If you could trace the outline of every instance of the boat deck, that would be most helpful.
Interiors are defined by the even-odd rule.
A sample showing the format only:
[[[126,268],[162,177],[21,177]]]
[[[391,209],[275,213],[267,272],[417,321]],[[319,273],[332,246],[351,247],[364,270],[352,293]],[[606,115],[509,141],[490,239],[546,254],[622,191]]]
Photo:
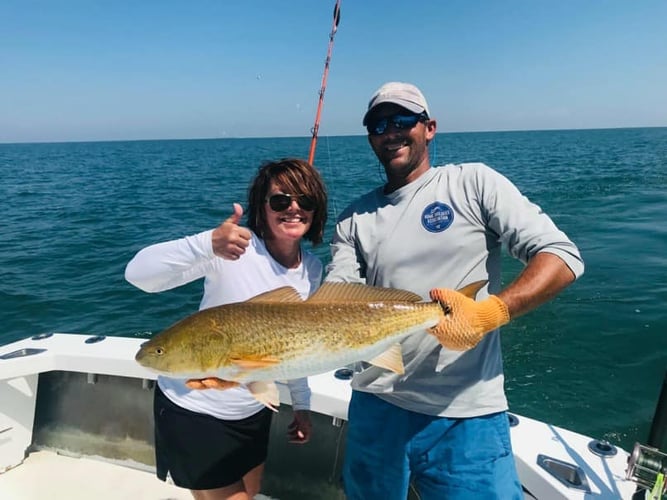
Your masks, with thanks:
[[[158,480],[152,471],[133,468],[87,457],[78,458],[61,455],[51,451],[38,451],[30,454],[21,465],[0,474],[0,497],[4,500],[41,500],[46,499],[91,500],[192,500],[189,491]]]
[[[135,363],[134,356],[143,339],[91,337],[79,335],[55,334],[27,339],[0,348],[0,472],[0,500],[76,499],[117,500],[175,500],[191,498],[189,491],[162,482],[155,477],[152,462],[152,380],[156,376]],[[636,485],[624,478],[629,453],[605,442],[523,416],[511,415],[512,445],[519,475],[529,498],[556,500],[612,500],[632,498]],[[284,384],[278,384],[283,405],[274,418],[263,492],[279,499],[312,498],[315,491],[318,499],[341,500],[340,464],[344,451],[347,411],[351,388],[341,373],[329,372],[310,377],[313,428],[316,436],[307,446],[288,445],[284,435],[291,420],[290,396]]]

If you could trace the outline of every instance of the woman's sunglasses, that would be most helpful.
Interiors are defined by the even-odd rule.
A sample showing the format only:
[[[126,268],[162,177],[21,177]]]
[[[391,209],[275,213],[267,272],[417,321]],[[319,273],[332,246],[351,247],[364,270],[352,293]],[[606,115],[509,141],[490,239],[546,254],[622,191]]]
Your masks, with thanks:
[[[292,204],[292,200],[296,200],[299,207],[306,211],[313,211],[316,207],[316,201],[312,198],[306,195],[293,195],[281,193],[275,194],[268,197],[267,200],[271,209],[276,212],[281,212],[287,209]]]
[[[418,122],[424,122],[428,121],[428,116],[424,113],[419,114],[397,114],[382,118],[374,122],[368,124],[367,128],[369,135],[377,136],[382,135],[385,133],[390,123],[394,126],[393,127],[400,130],[413,128]]]

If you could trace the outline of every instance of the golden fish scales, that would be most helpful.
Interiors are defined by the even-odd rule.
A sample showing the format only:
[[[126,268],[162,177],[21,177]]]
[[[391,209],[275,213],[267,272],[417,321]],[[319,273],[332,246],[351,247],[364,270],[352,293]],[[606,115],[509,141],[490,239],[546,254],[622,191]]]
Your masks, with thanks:
[[[207,351],[215,358],[214,352],[220,349],[228,350],[229,358],[248,357],[289,359],[312,350],[314,346],[331,351],[342,349],[353,349],[375,343],[393,332],[405,330],[416,324],[433,319],[433,325],[443,313],[438,303],[418,303],[410,304],[389,302],[359,303],[342,306],[338,304],[312,304],[304,303],[260,304],[242,303],[204,310],[182,321],[179,328],[187,329],[191,349]]]

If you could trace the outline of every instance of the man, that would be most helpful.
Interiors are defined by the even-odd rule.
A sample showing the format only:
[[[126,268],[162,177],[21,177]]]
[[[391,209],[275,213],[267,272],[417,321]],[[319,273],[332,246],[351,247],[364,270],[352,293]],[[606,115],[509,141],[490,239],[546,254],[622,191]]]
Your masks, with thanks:
[[[332,257],[326,280],[354,282],[411,290],[426,299],[435,287],[452,289],[439,296],[470,323],[460,338],[446,329],[437,333],[439,339],[427,333],[413,335],[401,342],[406,374],[401,375],[373,366],[365,367],[354,376],[343,478],[348,499],[404,500],[411,480],[423,500],[486,498],[523,498],[511,450],[498,327],[548,301],[582,274],[584,266],[577,248],[540,208],[526,199],[510,181],[484,164],[476,163],[431,167],[428,148],[436,133],[436,120],[432,118],[425,98],[416,86],[394,81],[380,87],[371,98],[362,122],[368,129],[368,142],[386,171],[387,183],[354,201],[339,217],[332,243]],[[528,264],[517,278],[501,291],[501,246],[505,244],[510,254]],[[474,299],[455,291],[477,282],[484,284]]]

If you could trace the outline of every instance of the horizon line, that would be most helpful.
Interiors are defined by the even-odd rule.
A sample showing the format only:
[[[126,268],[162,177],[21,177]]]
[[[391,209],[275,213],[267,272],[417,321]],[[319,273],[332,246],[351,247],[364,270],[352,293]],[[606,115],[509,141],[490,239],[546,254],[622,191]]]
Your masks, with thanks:
[[[312,135],[304,135],[302,136],[241,136],[235,137],[231,136],[213,137],[169,138],[116,139],[92,139],[70,140],[62,140],[18,141],[8,142],[0,141],[0,146],[7,145],[27,145],[50,144],[72,144],[95,143],[140,142],[181,141],[203,141],[226,140],[246,140],[269,139],[312,139]],[[636,129],[652,129],[667,128],[667,124],[663,126],[633,126],[564,128],[542,129],[514,129],[492,130],[451,131],[439,132],[435,135],[454,134],[514,133],[539,132],[580,131]],[[317,137],[319,138],[325,137],[332,138],[357,137],[366,137],[365,133],[358,134],[324,135]]]

